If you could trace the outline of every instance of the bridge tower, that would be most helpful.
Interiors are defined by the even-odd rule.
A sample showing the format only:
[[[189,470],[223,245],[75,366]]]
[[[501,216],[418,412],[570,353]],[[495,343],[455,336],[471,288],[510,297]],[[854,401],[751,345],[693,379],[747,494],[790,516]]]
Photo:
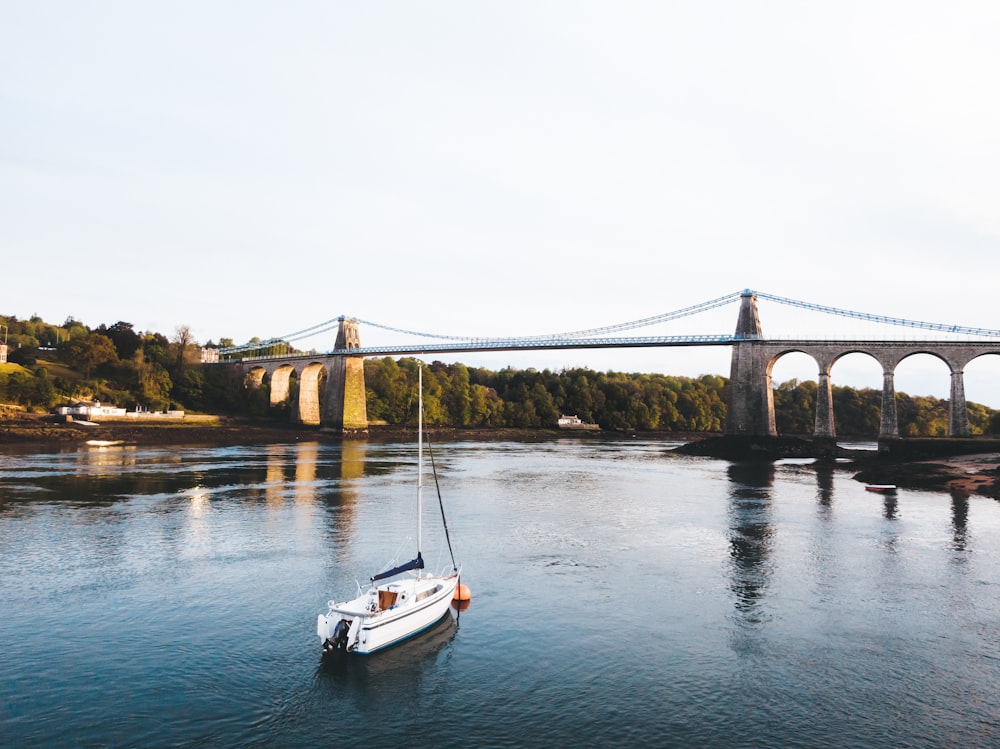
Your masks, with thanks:
[[[368,429],[363,357],[345,354],[332,357],[326,387],[321,422],[323,429],[339,432],[363,431]],[[358,322],[341,316],[335,344],[335,351],[347,351],[360,349],[360,338],[358,332]]]
[[[762,351],[763,339],[755,294],[748,289],[741,292],[741,303],[735,335],[737,342],[733,345],[730,378],[730,393],[726,424],[726,433],[732,435],[763,436],[777,436],[770,366]]]

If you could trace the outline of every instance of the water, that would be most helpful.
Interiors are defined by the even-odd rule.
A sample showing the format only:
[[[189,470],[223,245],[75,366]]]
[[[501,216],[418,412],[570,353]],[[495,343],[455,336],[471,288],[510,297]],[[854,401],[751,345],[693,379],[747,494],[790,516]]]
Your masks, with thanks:
[[[670,455],[663,443],[564,440],[536,443],[459,442],[435,447],[451,535],[474,601],[419,639],[366,659],[322,660],[314,621],[331,597],[345,598],[394,555],[412,555],[415,448],[411,445],[360,443],[204,448],[73,448],[60,452],[6,449],[0,467],[0,746],[341,746],[992,747],[1000,738],[1000,502],[902,490],[894,497],[874,496],[843,472],[795,461],[756,466]],[[431,504],[425,557],[437,568],[449,563]]]

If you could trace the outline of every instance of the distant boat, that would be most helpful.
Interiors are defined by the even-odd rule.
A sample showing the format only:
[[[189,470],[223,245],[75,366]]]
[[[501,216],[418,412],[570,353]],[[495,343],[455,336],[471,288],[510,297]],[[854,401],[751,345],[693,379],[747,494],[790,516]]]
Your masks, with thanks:
[[[869,491],[881,493],[895,493],[898,487],[894,484],[868,484],[864,487]]]
[[[87,440],[85,444],[89,446],[96,447],[105,447],[121,445],[123,444],[123,440],[104,440],[90,439],[92,440]]]
[[[331,600],[326,614],[317,615],[317,632],[324,652],[338,652],[369,654],[398,643],[429,628],[448,614],[449,607],[459,582],[460,569],[456,566],[452,555],[452,572],[442,575],[423,575],[424,562],[421,551],[423,487],[422,368],[418,377],[417,553],[413,560],[372,576],[368,590],[362,593],[359,584],[357,597],[341,603]],[[406,572],[411,574],[406,578],[392,582],[378,583]]]

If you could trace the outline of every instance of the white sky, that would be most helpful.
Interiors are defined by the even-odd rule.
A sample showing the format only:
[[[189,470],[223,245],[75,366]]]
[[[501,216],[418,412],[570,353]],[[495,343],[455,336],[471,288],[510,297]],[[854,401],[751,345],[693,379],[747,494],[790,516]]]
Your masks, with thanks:
[[[463,336],[527,335],[589,328],[656,315],[749,288],[813,303],[919,320],[1000,329],[995,291],[1000,260],[1000,4],[993,2],[403,2],[33,2],[0,4],[0,313],[60,323],[70,315],[92,327],[122,320],[170,336],[178,325],[189,325],[199,341],[278,336],[345,314],[403,328]],[[729,349],[455,355],[454,359],[491,368],[588,366],[598,369],[729,375]],[[837,336],[844,320],[761,303],[764,333]],[[896,380],[899,391],[948,397],[948,374],[942,363],[905,362]],[[1000,408],[1000,366],[987,357],[967,369],[968,398]],[[638,334],[729,333],[737,324],[734,306]],[[881,388],[881,374],[873,362],[845,360],[834,369],[834,383]],[[779,362],[775,379],[816,379],[812,363]],[[409,342],[362,326],[362,344]]]

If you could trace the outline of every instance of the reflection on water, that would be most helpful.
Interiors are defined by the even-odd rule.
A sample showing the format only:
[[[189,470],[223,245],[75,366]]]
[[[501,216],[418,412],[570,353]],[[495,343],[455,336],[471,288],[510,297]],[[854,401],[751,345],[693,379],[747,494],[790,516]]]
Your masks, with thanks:
[[[330,653],[321,657],[317,673],[320,682],[336,689],[360,690],[358,697],[369,698],[376,695],[379,699],[396,700],[412,700],[416,698],[423,680],[443,650],[454,638],[457,631],[456,618],[450,611],[445,616],[427,630],[407,641],[405,647],[395,647],[380,651],[369,657],[361,658],[339,652]]]
[[[0,746],[384,746],[418,742],[428,746],[653,747],[778,746],[995,746],[1000,738],[1000,502],[924,491],[877,497],[832,465],[791,461],[737,464],[671,455],[660,442],[562,439],[532,443],[454,442],[434,448],[453,541],[475,601],[416,639],[370,658],[321,659],[315,615],[413,541],[415,446],[367,443],[6,452],[0,462],[0,685]]]
[[[351,480],[362,478],[366,472],[367,442],[358,440],[356,441],[345,441],[341,446],[341,477],[345,482],[348,486]]]
[[[90,475],[110,475],[116,472],[121,466],[134,466],[136,449],[135,445],[115,445],[111,446],[85,446],[76,453],[81,465],[88,467]],[[100,470],[104,467],[108,470]]]
[[[759,621],[755,606],[767,585],[770,572],[768,560],[773,540],[773,529],[770,522],[770,492],[774,479],[774,466],[769,462],[732,463],[727,470],[730,482],[729,497],[730,541],[733,572],[732,589],[736,596],[736,607],[746,622]]]
[[[828,463],[824,463],[820,462],[815,464],[815,468],[817,488],[817,499],[821,507],[828,509],[831,507],[834,490],[834,468]]]
[[[888,520],[896,520],[898,505],[896,494],[893,492],[888,492],[883,495],[883,515]]]
[[[967,529],[969,509],[969,497],[963,493],[957,492],[952,492],[952,519],[953,531],[952,548],[957,552],[963,552],[967,550]],[[965,557],[955,557],[961,559]]]

